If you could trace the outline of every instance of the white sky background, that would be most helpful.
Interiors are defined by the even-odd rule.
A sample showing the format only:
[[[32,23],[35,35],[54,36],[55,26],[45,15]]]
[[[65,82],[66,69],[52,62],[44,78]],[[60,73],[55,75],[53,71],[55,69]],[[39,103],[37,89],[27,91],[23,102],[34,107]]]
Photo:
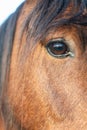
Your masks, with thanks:
[[[0,26],[8,16],[16,10],[16,8],[25,0],[0,0]]]

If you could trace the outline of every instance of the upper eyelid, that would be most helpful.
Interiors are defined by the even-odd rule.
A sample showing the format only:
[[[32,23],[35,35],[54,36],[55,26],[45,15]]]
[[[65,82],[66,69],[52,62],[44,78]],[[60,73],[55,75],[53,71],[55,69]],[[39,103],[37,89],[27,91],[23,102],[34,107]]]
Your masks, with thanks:
[[[63,42],[68,46],[69,46],[69,44],[65,39],[60,37],[61,38],[57,38],[51,39],[48,41],[46,41],[45,46],[47,46],[50,42],[54,42],[58,41]]]
[[[65,39],[63,38],[53,38],[55,39],[51,39],[47,42],[54,41],[65,41]]]

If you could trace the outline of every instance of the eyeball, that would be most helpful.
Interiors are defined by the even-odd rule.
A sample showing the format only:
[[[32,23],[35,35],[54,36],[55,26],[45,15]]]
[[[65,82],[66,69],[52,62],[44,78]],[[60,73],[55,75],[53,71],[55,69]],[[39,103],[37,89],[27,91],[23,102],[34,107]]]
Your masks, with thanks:
[[[46,48],[49,54],[54,57],[59,58],[66,58],[66,57],[71,55],[71,53],[69,47],[64,40],[60,39],[58,40],[57,38],[56,40],[52,40],[47,43]]]

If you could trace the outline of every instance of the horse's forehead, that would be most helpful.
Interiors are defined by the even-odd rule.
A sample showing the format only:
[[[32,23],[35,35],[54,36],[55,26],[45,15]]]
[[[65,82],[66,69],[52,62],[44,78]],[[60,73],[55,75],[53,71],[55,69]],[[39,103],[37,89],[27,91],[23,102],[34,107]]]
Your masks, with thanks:
[[[38,2],[38,0],[26,0],[25,2],[28,4],[34,4]]]
[[[31,3],[39,0],[26,0],[26,2],[30,2]]]
[[[23,24],[24,21],[25,21],[25,16],[27,18],[37,4],[37,2],[38,0],[27,0],[25,2],[21,12],[19,18],[18,18],[17,27],[16,27],[16,31],[19,31],[21,27],[21,24]],[[20,23],[22,23],[20,24]],[[19,28],[19,29],[18,29]]]

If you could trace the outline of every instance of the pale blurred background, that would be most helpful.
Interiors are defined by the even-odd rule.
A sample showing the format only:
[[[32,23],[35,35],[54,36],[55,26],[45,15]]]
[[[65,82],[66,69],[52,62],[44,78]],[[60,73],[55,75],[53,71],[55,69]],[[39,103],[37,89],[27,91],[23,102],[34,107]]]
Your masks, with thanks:
[[[10,14],[14,12],[19,5],[24,1],[26,0],[0,0],[0,26]]]

